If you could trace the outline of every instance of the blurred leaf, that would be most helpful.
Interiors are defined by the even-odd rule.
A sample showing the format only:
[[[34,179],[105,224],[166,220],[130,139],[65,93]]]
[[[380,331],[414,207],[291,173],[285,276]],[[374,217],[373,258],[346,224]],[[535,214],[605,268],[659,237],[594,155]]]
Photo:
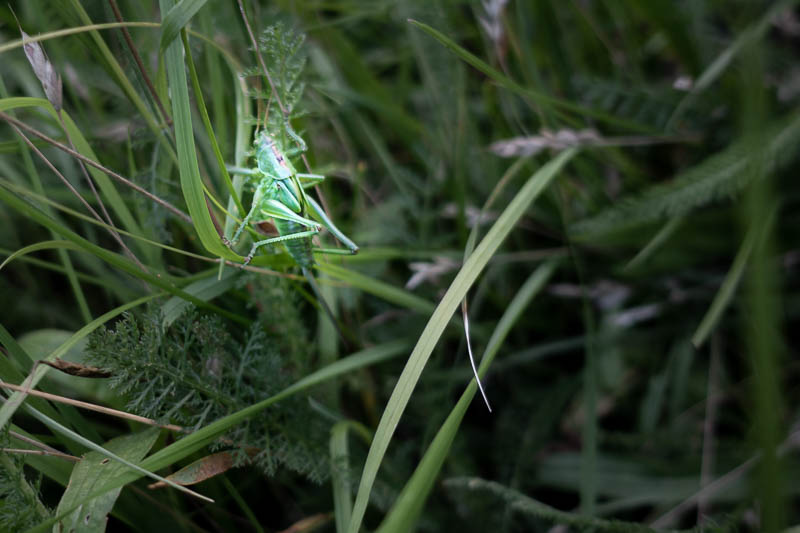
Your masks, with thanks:
[[[210,301],[226,292],[235,286],[239,272],[228,268],[222,275],[221,280],[212,275],[192,283],[183,288],[184,292],[193,296],[203,301]],[[173,296],[162,305],[163,324],[166,328],[171,324],[192,305],[189,301],[176,296]]]
[[[637,523],[618,520],[607,520],[599,518],[594,518],[578,514],[561,511],[525,495],[502,484],[477,478],[462,478],[447,479],[444,484],[448,489],[468,492],[483,491],[488,492],[500,500],[497,505],[502,504],[503,508],[540,518],[554,523],[572,527],[579,531],[597,531],[617,533],[653,533],[666,531],[661,529],[654,529]]]
[[[171,8],[162,19],[162,33],[160,43],[160,48],[162,52],[178,35],[180,31],[189,21],[205,4],[208,0],[180,0],[177,5]]]
[[[516,93],[530,98],[546,108],[551,108],[557,113],[564,117],[561,109],[583,115],[592,117],[605,122],[635,131],[648,132],[650,128],[628,120],[622,119],[599,110],[584,107],[567,100],[562,100],[534,90],[523,87],[473,54],[469,52],[439,31],[423,23],[413,20],[408,20],[411,24],[426,32],[455,53],[465,61],[488,76],[500,85]]]
[[[129,468],[97,452],[88,452],[74,468],[67,489],[61,499],[56,512],[61,513],[75,506],[76,502],[81,502],[81,507],[59,521],[53,532],[67,531],[79,533],[105,532],[108,519],[107,516],[113,508],[121,489],[113,489],[101,496],[87,500],[85,498],[98,485],[114,479]],[[145,456],[157,439],[159,432],[158,428],[151,428],[138,433],[134,433],[116,438],[104,444],[106,449],[132,462],[138,462]]]
[[[743,241],[735,257],[730,269],[725,277],[708,310],[691,339],[695,349],[699,349],[716,326],[725,310],[730,304],[754,249],[757,243],[763,241],[766,232],[775,216],[769,216],[768,220],[760,221],[758,225],[753,225]]]

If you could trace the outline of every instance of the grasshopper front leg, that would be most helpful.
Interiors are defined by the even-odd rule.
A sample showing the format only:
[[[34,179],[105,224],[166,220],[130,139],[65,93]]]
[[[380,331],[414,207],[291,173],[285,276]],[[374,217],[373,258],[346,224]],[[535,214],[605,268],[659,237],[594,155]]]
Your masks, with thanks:
[[[266,183],[262,182],[257,186],[254,196],[251,208],[235,232],[233,237],[229,240],[223,235],[222,239],[224,244],[229,248],[230,248],[237,243],[243,231],[249,224],[257,209],[266,188]]]

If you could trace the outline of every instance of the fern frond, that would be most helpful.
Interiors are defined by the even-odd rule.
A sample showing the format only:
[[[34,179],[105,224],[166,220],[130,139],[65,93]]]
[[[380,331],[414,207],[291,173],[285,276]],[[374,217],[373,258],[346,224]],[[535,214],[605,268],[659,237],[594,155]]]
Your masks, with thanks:
[[[168,419],[183,425],[196,428],[240,410],[276,393],[297,378],[294,370],[307,367],[292,350],[309,352],[283,339],[285,331],[279,329],[271,336],[257,322],[241,342],[231,338],[220,318],[200,315],[195,312],[185,313],[167,329],[163,328],[160,312],[150,311],[141,318],[129,314],[112,329],[102,329],[90,338],[87,349],[93,363],[113,371],[111,386],[128,397],[128,409],[140,415],[158,419]],[[215,449],[234,447],[239,462],[244,462],[256,449],[255,462],[270,476],[282,465],[317,482],[325,479],[328,472],[326,457],[327,428],[303,398],[294,398],[280,403],[260,417],[235,428],[215,445]],[[275,311],[285,313],[282,304],[277,304]],[[290,325],[293,317],[284,317]]]
[[[288,118],[296,115],[295,110],[304,90],[301,75],[307,61],[307,56],[303,47],[305,36],[286,27],[281,21],[265,29],[259,38],[258,51],[263,58],[273,86],[249,90],[249,96],[255,99],[266,100],[271,108],[266,118],[266,129],[271,132],[285,134],[286,122]],[[241,75],[245,77],[264,76],[260,65],[243,70]],[[279,105],[274,101],[276,95],[288,115],[284,117]],[[285,145],[278,148],[284,149]]]
[[[39,498],[41,478],[41,474],[30,484],[26,478],[23,471],[24,460],[3,452],[0,456],[0,531],[24,531],[47,519],[52,515],[52,511],[43,505]],[[4,438],[0,441],[7,442],[8,438]]]
[[[764,158],[766,174],[785,165],[797,153],[795,148],[800,142],[800,114],[769,126],[759,140],[761,144],[754,146],[753,139],[743,140],[716,154],[681,174],[669,183],[653,185],[640,195],[623,200],[594,216],[579,221],[570,227],[570,232],[575,238],[585,239],[628,229],[664,218],[683,215],[699,207],[735,194],[743,189],[751,180],[753,173],[748,171],[748,166],[754,157]]]
[[[584,75],[575,75],[573,82],[585,105],[605,111],[621,118],[629,119],[640,124],[651,126],[654,130],[662,130],[666,125],[684,93],[670,88],[653,88],[649,89],[635,88],[620,81],[603,79]]]

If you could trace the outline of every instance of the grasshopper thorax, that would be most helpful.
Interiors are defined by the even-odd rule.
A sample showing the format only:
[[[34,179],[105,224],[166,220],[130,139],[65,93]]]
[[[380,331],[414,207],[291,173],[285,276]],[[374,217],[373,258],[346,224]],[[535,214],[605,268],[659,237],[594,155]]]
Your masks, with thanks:
[[[279,147],[276,139],[263,130],[255,142],[255,158],[261,176],[259,180],[266,200],[276,200],[296,213],[305,214],[304,194],[296,176],[297,172],[289,159]]]

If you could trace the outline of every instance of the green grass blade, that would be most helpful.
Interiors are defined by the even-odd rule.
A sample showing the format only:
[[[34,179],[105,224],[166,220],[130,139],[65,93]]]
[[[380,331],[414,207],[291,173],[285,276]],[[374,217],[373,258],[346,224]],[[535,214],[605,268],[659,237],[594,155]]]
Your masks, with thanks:
[[[389,513],[377,531],[383,533],[406,531],[412,530],[443,465],[465,414],[477,390],[477,382],[473,379],[439,430],[419,464],[399,495]],[[482,357],[479,374],[485,374],[508,334],[532,299],[537,295],[555,271],[558,260],[551,260],[534,271],[512,300],[493,332]]]
[[[10,383],[22,383],[25,377],[22,372],[30,369],[34,362],[27,352],[19,345],[2,324],[0,324],[0,343],[12,357],[17,364],[12,364],[11,358],[7,357],[0,358],[0,379]],[[28,402],[42,412],[52,417],[56,417],[59,415],[51,404],[38,397],[29,397]],[[12,423],[10,427],[15,427]]]
[[[764,238],[764,230],[769,228],[774,217],[774,213],[768,220],[760,225],[753,225],[746,236],[735,257],[730,269],[724,279],[711,304],[692,337],[691,341],[695,348],[700,348],[713,330],[732,301],[753,251],[755,245]]]
[[[165,50],[165,58],[173,115],[181,188],[196,230],[204,247],[211,253],[235,261],[240,261],[244,259],[233,252],[223,244],[213,224],[207,206],[197,160],[197,155],[194,141],[187,81],[185,69],[183,43],[179,40],[174,40]],[[167,13],[174,5],[173,0],[160,0],[161,11]]]
[[[175,6],[170,9],[163,18],[162,23],[162,33],[160,43],[160,48],[162,52],[178,35],[180,31],[189,21],[205,4],[207,0],[180,0]]]
[[[76,272],[68,253],[63,249],[58,251],[58,255],[63,267],[66,276],[78,304],[83,320],[86,322],[90,321],[92,317],[87,301],[86,297],[81,286]],[[17,150],[22,156],[24,168],[28,175],[34,190],[39,194],[44,195],[44,190],[40,176],[34,164],[30,149],[24,141],[17,135]],[[0,76],[0,95],[4,100],[10,97]],[[54,238],[56,236],[51,230],[51,234]],[[47,209],[48,214],[54,214]],[[13,110],[10,114],[15,117]]]
[[[646,262],[674,233],[680,226],[685,219],[679,216],[670,219],[652,238],[625,266],[623,270],[635,270]]]
[[[125,95],[135,107],[150,129],[173,160],[176,160],[175,153],[158,121],[145,102],[139,95],[125,74],[124,70],[117,60],[115,55],[108,46],[100,34],[96,29],[91,29],[89,33],[97,48],[99,57],[108,67],[112,76]],[[68,0],[73,10],[84,24],[91,26],[92,22],[79,0]],[[128,26],[132,23],[124,23],[117,26]]]
[[[87,170],[97,184],[103,196],[113,211],[119,218],[123,227],[133,234],[141,235],[142,231],[112,181],[106,174],[91,166],[87,166]],[[79,129],[66,111],[62,110],[61,115],[70,138],[75,146],[75,150],[93,161],[99,161],[94,151]],[[23,97],[4,99],[0,101],[0,110],[8,110],[27,107],[40,107],[57,120],[59,115],[47,99]],[[150,251],[143,249],[144,254]]]
[[[39,412],[30,406],[26,406],[26,411],[32,415],[55,433],[60,434],[106,457],[110,458],[124,466],[124,471],[133,470],[140,474],[165,483],[170,486],[185,493],[200,497],[206,501],[213,502],[211,499],[201,496],[195,492],[179,485],[170,480],[149,471],[141,466],[130,461],[108,450],[75,432],[56,421]],[[99,494],[92,493],[91,497],[82,497],[77,500],[82,502],[68,509],[73,510],[100,496],[104,495],[109,491],[104,491]],[[155,433],[159,431],[158,428],[154,428]],[[119,477],[122,474],[118,473],[115,477]],[[63,516],[67,514],[66,510],[64,514],[58,516]]]
[[[0,342],[5,348],[13,360],[22,368],[27,369],[33,364],[33,360],[4,326],[0,323]]]
[[[134,293],[127,288],[115,285],[113,281],[109,280],[103,279],[80,272],[76,272],[76,276],[79,281],[97,286],[102,287],[112,292],[122,293],[122,300]],[[21,262],[26,263],[61,274],[66,274],[66,270],[63,265],[27,256],[18,257]],[[12,255],[13,251],[2,248],[0,248],[0,255]]]
[[[434,311],[434,304],[405,290],[345,268],[329,263],[318,263],[316,266],[318,270],[347,283],[352,286],[399,306],[427,315]]]
[[[73,466],[65,462],[57,461],[52,461],[51,458],[44,456],[31,456],[26,459],[26,466],[29,466],[64,487],[67,485]],[[29,439],[35,439],[34,435],[27,432],[23,429],[12,423],[9,430]],[[29,442],[24,442],[12,436],[11,439],[13,444],[23,446],[29,446]]]
[[[20,249],[14,252],[5,259],[0,265],[0,271],[13,260],[27,254],[42,250],[55,249],[65,249],[82,250],[79,246],[69,241],[59,240],[49,240],[33,244]]]
[[[372,436],[368,428],[359,423],[352,420],[343,420],[335,424],[331,430],[329,445],[331,464],[331,482],[333,494],[335,523],[337,533],[344,533],[349,523],[352,511],[352,468],[350,464],[350,458],[348,442],[349,433],[353,431],[365,441],[368,446],[371,442]]]
[[[615,126],[634,131],[645,133],[653,133],[652,128],[637,123],[622,119],[608,113],[578,105],[566,100],[559,99],[534,90],[523,87],[508,77],[465,49],[437,30],[423,23],[413,20],[408,21],[430,35],[466,62],[485,74],[501,86],[519,95],[530,98],[538,104],[550,108],[562,118],[574,125],[575,121],[564,114],[561,109],[585,116],[589,116]]]
[[[357,533],[361,525],[371,490],[381,462],[390,442],[395,429],[426,363],[457,307],[475,280],[528,207],[558,174],[563,167],[578,151],[571,149],[563,152],[536,172],[516,195],[463,266],[428,322],[403,371],[385,409],[377,430],[365,464],[349,528],[349,533]]]
[[[129,234],[137,236],[143,235],[142,229],[130,211],[126,202],[116,188],[113,181],[105,173],[94,167],[87,165],[86,169],[97,185],[100,192],[111,209]],[[68,114],[62,110],[60,116],[76,151],[95,162],[99,160],[87,140]],[[36,106],[43,108],[55,119],[60,118],[55,110],[47,100],[36,98],[11,98],[0,101],[1,110]],[[152,262],[156,257],[152,248],[146,246],[140,241],[136,243],[141,253]],[[111,232],[123,232],[118,228],[105,225]]]
[[[178,248],[149,239],[140,235],[134,234],[118,228],[113,228],[106,223],[98,220],[91,216],[84,214],[36,193],[26,188],[15,185],[10,182],[0,178],[0,187],[4,187],[10,191],[40,203],[91,224],[109,230],[113,229],[121,235],[126,236],[153,247],[205,261],[217,261],[209,257],[188,251],[184,249]],[[79,272],[78,277],[82,276]]]
[[[213,310],[223,316],[244,325],[249,325],[250,321],[242,316],[232,313],[221,308],[203,301],[179,289],[169,280],[162,276],[142,272],[133,262],[122,256],[109,251],[88,241],[52,219],[39,210],[26,203],[4,189],[0,186],[0,200],[8,204],[13,208],[78,245],[82,250],[93,254],[117,268],[166,291],[174,295],[179,296],[201,307]]]
[[[213,130],[204,99],[198,76],[194,64],[186,34],[184,32],[182,41],[186,52],[186,57],[194,94],[204,127],[216,159],[218,164],[219,169],[230,195],[234,202],[239,213],[245,212],[237,191],[231,179],[220,148]]]
[[[7,52],[16,48],[22,48],[24,44],[45,41],[51,39],[88,32],[125,27],[136,27],[159,28],[161,24],[150,22],[113,22],[115,23],[90,24],[86,26],[69,28],[28,37],[25,39],[19,39],[5,43],[0,46],[0,54]]]
[[[331,430],[330,445],[331,473],[331,481],[333,493],[335,523],[337,533],[344,533],[349,522],[352,510],[352,502],[350,476],[351,477],[349,460],[348,433],[350,425],[348,420],[336,423]]]

